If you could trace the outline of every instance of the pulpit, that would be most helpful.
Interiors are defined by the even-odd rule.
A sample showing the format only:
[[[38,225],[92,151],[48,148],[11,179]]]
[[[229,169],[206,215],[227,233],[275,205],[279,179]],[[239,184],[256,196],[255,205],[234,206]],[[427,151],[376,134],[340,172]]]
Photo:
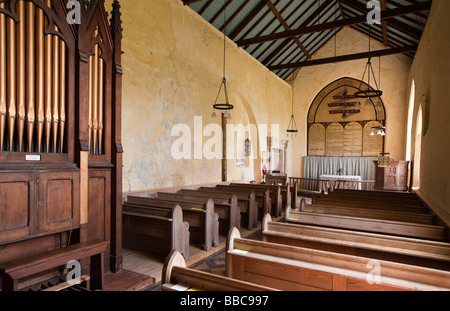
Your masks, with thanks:
[[[408,182],[409,161],[391,161],[389,167],[378,167],[378,161],[374,161],[376,173],[375,184],[375,190],[384,191],[408,191]]]

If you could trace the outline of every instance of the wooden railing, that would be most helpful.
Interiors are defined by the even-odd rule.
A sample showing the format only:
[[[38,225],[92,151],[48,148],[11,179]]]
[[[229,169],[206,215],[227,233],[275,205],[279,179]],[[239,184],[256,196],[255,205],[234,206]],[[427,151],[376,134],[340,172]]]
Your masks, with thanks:
[[[289,177],[289,182],[291,186],[297,183],[299,190],[316,191],[320,193],[328,193],[333,191],[337,189],[344,189],[365,190],[374,191],[375,181],[356,181],[350,180],[328,179],[313,179],[309,178]]]

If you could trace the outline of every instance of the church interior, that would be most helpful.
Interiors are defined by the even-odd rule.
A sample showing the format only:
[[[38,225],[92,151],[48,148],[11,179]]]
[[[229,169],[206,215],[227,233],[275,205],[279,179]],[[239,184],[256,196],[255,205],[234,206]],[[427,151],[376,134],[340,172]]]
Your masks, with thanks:
[[[445,92],[450,83],[450,1],[444,0],[163,0],[0,0],[0,292],[22,291],[314,291],[450,291],[450,149],[450,104]]]

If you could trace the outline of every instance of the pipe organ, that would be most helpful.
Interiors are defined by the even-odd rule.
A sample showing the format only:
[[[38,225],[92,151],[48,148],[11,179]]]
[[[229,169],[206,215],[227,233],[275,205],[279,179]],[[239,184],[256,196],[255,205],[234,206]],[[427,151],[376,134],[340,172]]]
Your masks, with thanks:
[[[94,48],[94,53],[89,60],[89,66],[90,70],[89,75],[90,82],[89,97],[90,102],[89,105],[89,115],[90,153],[93,154],[99,155],[103,154],[102,148],[103,136],[103,94],[104,72],[104,62],[101,56],[102,51],[97,43]],[[95,30],[95,36],[99,37],[98,29]]]
[[[0,109],[1,118],[0,127],[0,150],[12,152],[59,153],[68,152],[65,147],[66,117],[66,69],[67,65],[66,52],[66,44],[61,38],[53,34],[45,34],[44,30],[49,26],[48,18],[43,11],[32,2],[24,1],[16,1],[15,10],[19,23],[4,14],[0,15],[0,44],[1,48],[0,57],[1,68],[0,79],[1,98]],[[8,2],[1,3],[1,8],[8,9]],[[51,0],[44,0],[45,4],[51,9]],[[53,30],[58,31],[55,25]]]
[[[122,34],[119,2],[114,0],[109,21],[103,0],[79,0],[81,7],[81,24],[71,24],[66,20],[69,13],[68,0],[0,0],[0,263],[13,260],[18,256],[32,255],[52,249],[95,239],[107,240],[109,244],[106,256],[109,270],[117,271],[121,269],[121,187],[122,151],[120,130],[121,106],[121,44]]]

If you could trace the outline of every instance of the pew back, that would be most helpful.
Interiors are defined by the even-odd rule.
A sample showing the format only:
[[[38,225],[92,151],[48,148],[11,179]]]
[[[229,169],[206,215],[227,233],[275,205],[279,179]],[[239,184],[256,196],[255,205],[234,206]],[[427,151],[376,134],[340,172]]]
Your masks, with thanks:
[[[214,203],[214,210],[219,216],[220,227],[227,232],[234,227],[240,228],[240,212],[237,200],[237,196],[233,195],[227,198],[211,197],[203,197],[193,196],[185,194],[158,192],[156,198],[164,200],[184,202],[205,204],[210,199],[212,199]]]
[[[285,218],[287,222],[294,223],[336,228],[355,230],[361,231],[394,235],[441,241],[445,241],[446,237],[446,228],[442,226],[421,224],[396,221],[391,221],[385,220],[334,215],[292,211],[288,208],[285,213]]]
[[[362,207],[360,208],[328,205],[310,204],[306,204],[304,199],[302,198],[300,205],[300,211],[305,212],[324,214],[328,214],[346,216],[351,216],[363,218],[372,218],[388,220],[409,222],[414,223],[428,224],[430,225],[435,224],[436,216],[431,214],[416,213],[400,211],[395,211],[372,209],[366,209]]]
[[[349,291],[362,290],[366,291],[379,290],[421,290],[425,291],[438,290],[450,290],[450,272],[408,265],[386,261],[374,260],[367,258],[310,249],[246,239],[241,239],[238,229],[233,229],[229,235],[227,243],[227,276],[245,281],[264,285],[268,285],[281,290],[338,290]],[[379,274],[373,274],[374,267],[380,267]]]
[[[174,205],[172,209],[160,208],[153,208],[149,207],[144,209],[140,206],[127,203],[124,203],[122,213],[123,246],[127,248],[143,251],[150,251],[155,254],[166,256],[172,250],[177,250],[187,259],[189,259],[189,244],[190,240],[189,225],[183,218],[183,211],[179,205]]]
[[[267,214],[262,224],[262,241],[335,252],[371,258],[391,261],[450,271],[450,243],[424,240],[348,230],[288,223],[274,222],[269,214]]]
[[[174,204],[179,204],[183,211],[183,219],[189,223],[191,241],[201,244],[204,250],[209,250],[213,245],[214,247],[219,245],[219,227],[218,216],[214,211],[214,202],[209,198],[206,204],[183,202],[166,200],[162,200],[155,198],[133,196],[129,195],[127,198],[127,203],[141,206],[143,208],[153,207],[168,208],[172,208]]]
[[[226,193],[216,190],[215,192],[213,188],[209,188],[212,190],[190,189],[182,189],[177,192],[183,194],[200,197],[205,197],[214,199],[216,198],[225,199],[229,198],[234,195],[236,196],[239,208],[241,215],[241,225],[246,226],[250,230],[256,227],[257,223],[257,205],[254,190],[249,193],[238,193],[234,194],[230,193]]]

